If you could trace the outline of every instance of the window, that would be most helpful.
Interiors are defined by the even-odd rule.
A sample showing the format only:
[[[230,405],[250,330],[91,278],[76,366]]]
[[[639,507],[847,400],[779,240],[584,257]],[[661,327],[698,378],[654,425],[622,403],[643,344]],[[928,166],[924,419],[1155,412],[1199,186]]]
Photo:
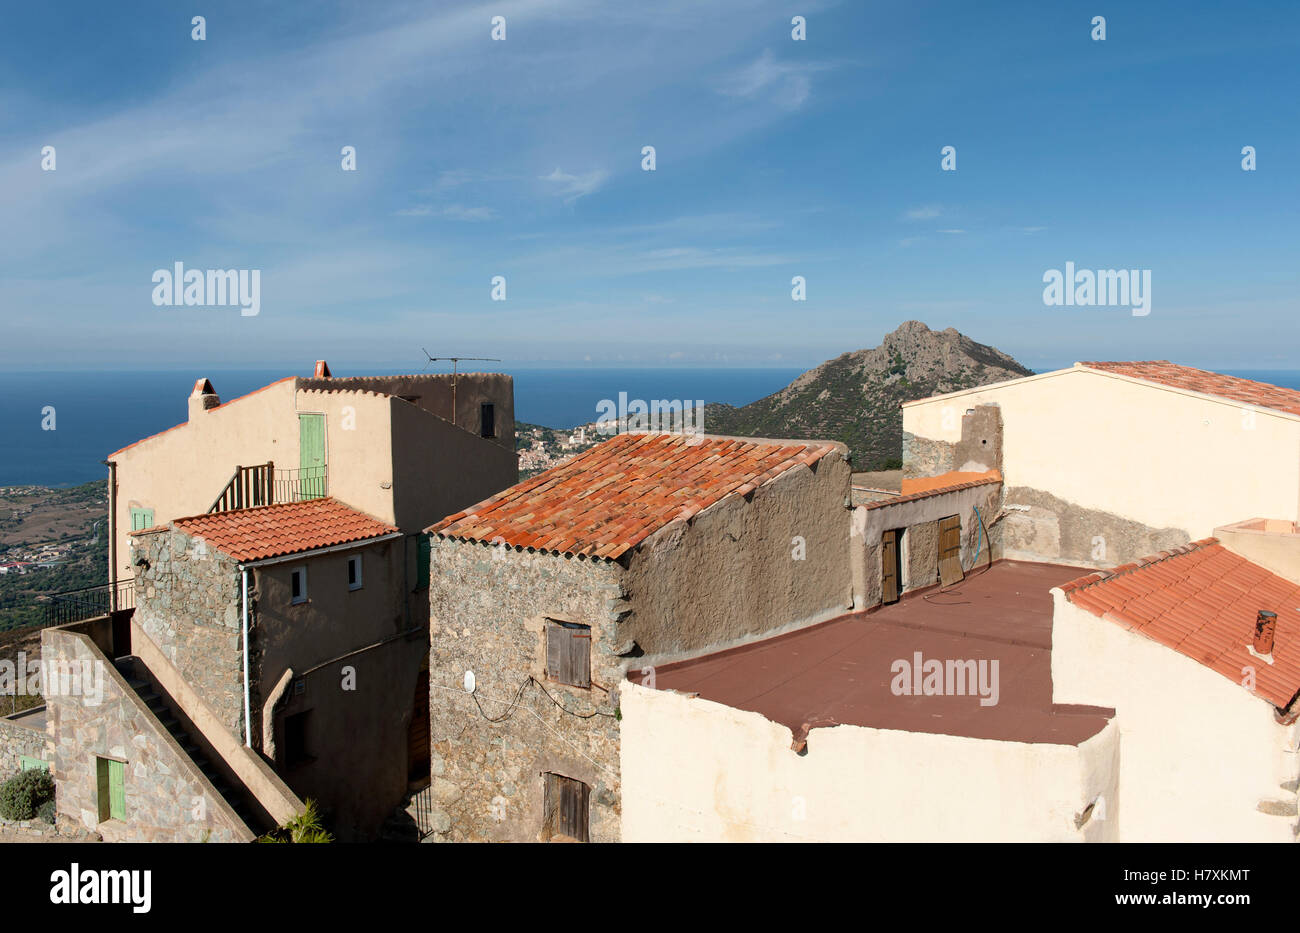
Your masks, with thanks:
[[[24,771],[38,769],[49,771],[49,763],[44,760],[24,755],[20,757],[20,770]]]
[[[307,602],[307,576],[306,567],[291,570],[291,604],[298,604]]]
[[[552,841],[568,841],[589,842],[589,787],[583,782],[553,773],[544,773],[544,815],[543,838]]]
[[[493,438],[496,436],[495,429],[495,419],[494,404],[490,403],[482,403],[480,406],[480,414],[481,418],[480,433],[482,438]]]
[[[150,509],[131,507],[130,512],[131,531],[138,531],[154,527],[154,511]]]
[[[286,766],[293,767],[310,761],[311,757],[309,753],[307,740],[309,711],[305,711],[286,716],[284,720],[284,759]]]
[[[348,574],[348,590],[357,590],[361,589],[363,585],[362,570],[362,557],[359,555],[348,558],[347,564]]]
[[[125,763],[117,760],[96,757],[98,801],[98,816],[100,823],[110,819],[126,820],[124,787]]]
[[[590,626],[548,619],[546,626],[547,649],[546,670],[548,677],[561,683],[584,688],[590,688],[590,656],[591,634]]]

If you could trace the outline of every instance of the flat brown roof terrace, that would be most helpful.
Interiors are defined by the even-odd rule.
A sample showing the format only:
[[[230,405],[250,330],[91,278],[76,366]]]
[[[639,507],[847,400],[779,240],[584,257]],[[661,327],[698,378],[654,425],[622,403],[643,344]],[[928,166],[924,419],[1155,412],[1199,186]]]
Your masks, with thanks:
[[[1029,743],[1076,745],[1099,732],[1115,713],[1111,708],[1052,704],[1051,663],[1052,587],[1080,577],[1078,567],[1001,560],[947,590],[930,589],[873,612],[853,613],[800,631],[654,669],[655,687],[691,693],[736,708],[756,712],[793,730],[798,741],[808,729],[843,724]]]

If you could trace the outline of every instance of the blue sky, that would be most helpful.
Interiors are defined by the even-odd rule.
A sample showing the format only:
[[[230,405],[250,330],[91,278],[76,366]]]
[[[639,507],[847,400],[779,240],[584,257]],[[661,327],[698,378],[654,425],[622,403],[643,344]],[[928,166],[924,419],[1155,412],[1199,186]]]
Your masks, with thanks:
[[[1300,3],[1274,2],[732,2],[275,3],[167,2],[27,4],[6,9],[0,64],[0,369],[293,366],[324,355],[339,370],[421,367],[422,353],[502,357],[506,366],[805,366],[869,345],[907,318],[958,329],[1039,369],[1080,359],[1166,359],[1217,368],[1294,368],[1300,296]],[[261,313],[153,306],[151,275],[180,261],[188,267],[261,269]],[[1070,261],[1079,267],[1151,269],[1152,311],[1044,306],[1042,274]],[[940,149],[957,147],[957,172],[940,171]],[[807,17],[807,41],[791,41],[792,15]],[[341,171],[341,147],[356,147],[358,171]],[[206,16],[207,40],[192,41],[190,16]],[[1091,41],[1092,16],[1107,16],[1107,40]],[[792,276],[806,277],[808,301],[791,301]],[[641,171],[642,146],[656,146],[657,171]],[[507,301],[491,301],[491,278],[506,276]],[[1257,148],[1258,171],[1241,171],[1244,145]],[[506,41],[490,40],[492,16],[506,16]],[[41,171],[41,148],[56,147],[57,171]]]

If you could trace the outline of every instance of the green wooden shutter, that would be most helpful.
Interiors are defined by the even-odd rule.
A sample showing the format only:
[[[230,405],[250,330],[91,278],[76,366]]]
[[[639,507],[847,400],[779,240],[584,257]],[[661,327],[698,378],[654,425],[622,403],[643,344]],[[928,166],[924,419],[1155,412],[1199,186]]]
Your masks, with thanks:
[[[131,527],[132,532],[147,529],[153,527],[154,523],[154,510],[133,507],[130,509]]]
[[[325,485],[326,471],[325,450],[325,427],[323,414],[305,414],[299,413],[300,431],[300,468],[299,499],[310,499],[322,497],[326,494]]]
[[[110,818],[111,811],[110,802],[109,759],[96,758],[97,797],[98,821],[103,822]]]
[[[124,779],[125,775],[125,762],[109,760],[108,776],[110,809],[110,818],[124,821],[126,817]]]
[[[23,771],[38,769],[49,771],[49,764],[44,760],[24,755],[20,757],[20,769]]]

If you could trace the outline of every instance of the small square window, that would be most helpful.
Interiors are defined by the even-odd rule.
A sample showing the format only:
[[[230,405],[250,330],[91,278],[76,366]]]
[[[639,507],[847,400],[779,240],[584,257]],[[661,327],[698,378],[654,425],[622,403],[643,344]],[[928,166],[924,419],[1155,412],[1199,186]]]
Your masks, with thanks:
[[[306,568],[298,568],[291,571],[291,600],[292,604],[300,604],[307,602],[307,577]]]
[[[347,563],[348,577],[348,590],[357,590],[361,589],[363,585],[362,568],[362,557],[358,555],[349,558]]]
[[[546,670],[548,677],[558,682],[583,688],[591,687],[590,658],[591,632],[590,626],[548,619],[546,626],[547,645]]]

